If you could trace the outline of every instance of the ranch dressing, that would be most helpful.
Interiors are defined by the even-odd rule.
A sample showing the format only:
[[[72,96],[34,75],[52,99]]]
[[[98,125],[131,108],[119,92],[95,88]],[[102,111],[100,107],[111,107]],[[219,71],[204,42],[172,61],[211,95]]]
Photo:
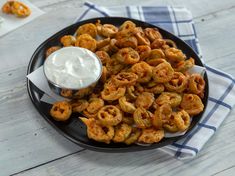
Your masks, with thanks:
[[[50,55],[48,57],[45,61],[44,66],[44,71],[45,75],[50,82],[56,85],[61,88],[72,89],[76,90],[87,87],[98,80],[100,78],[102,71],[102,65],[100,61],[96,55],[92,52],[86,49],[77,47],[65,47],[61,49],[54,52]]]

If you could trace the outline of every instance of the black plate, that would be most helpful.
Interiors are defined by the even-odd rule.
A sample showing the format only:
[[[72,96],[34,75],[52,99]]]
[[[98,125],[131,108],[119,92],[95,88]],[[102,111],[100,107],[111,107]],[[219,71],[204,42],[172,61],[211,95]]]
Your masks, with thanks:
[[[101,143],[88,139],[86,133],[86,128],[82,122],[76,117],[80,116],[77,114],[73,114],[72,118],[67,122],[58,122],[53,120],[49,114],[49,112],[51,105],[40,101],[40,99],[43,94],[38,88],[27,79],[27,87],[29,95],[34,105],[40,114],[61,134],[70,140],[82,147],[93,150],[107,152],[127,152],[158,148],[172,143],[188,134],[199,121],[201,119],[203,112],[198,115],[194,117],[190,127],[187,132],[184,136],[169,138],[164,138],[161,142],[154,144],[150,146],[140,146],[135,144],[128,146],[124,144],[115,143],[107,144]],[[48,39],[39,46],[34,53],[29,63],[28,67],[27,74],[31,73],[43,64],[45,59],[45,51],[50,47],[54,45],[58,45],[61,37],[65,35],[74,34],[77,28],[81,25],[88,23],[94,23],[98,20],[100,20],[102,24],[109,23],[114,25],[119,26],[127,20],[133,21],[136,25],[144,28],[149,27],[156,27],[156,26],[140,21],[132,19],[127,18],[113,17],[107,17],[103,18],[96,18],[85,20],[69,26],[60,31]],[[177,44],[178,48],[182,50],[188,57],[194,57],[196,65],[203,66],[203,65],[197,54],[193,50],[193,49],[180,39],[167,31],[157,27],[164,38],[173,40]],[[205,96],[203,100],[203,104],[205,105],[204,111],[205,110],[207,104],[208,94],[208,80],[206,72],[204,78],[206,83],[205,92]]]

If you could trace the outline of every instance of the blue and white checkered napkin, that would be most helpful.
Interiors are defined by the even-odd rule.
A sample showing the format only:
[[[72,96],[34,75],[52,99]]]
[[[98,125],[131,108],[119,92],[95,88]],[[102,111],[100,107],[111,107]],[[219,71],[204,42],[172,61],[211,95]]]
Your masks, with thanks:
[[[209,80],[209,96],[207,108],[200,122],[187,136],[171,145],[164,147],[160,149],[180,159],[186,159],[194,157],[202,148],[205,144],[213,135],[232,109],[235,103],[235,86],[234,88],[235,81],[232,76],[210,67],[206,65],[206,68]],[[182,7],[156,6],[127,6],[103,7],[88,3],[84,3],[83,10],[77,20],[78,21],[90,18],[113,16],[126,17],[138,19],[161,27],[178,36],[186,42],[201,56],[201,54],[197,37],[191,14],[186,8]]]

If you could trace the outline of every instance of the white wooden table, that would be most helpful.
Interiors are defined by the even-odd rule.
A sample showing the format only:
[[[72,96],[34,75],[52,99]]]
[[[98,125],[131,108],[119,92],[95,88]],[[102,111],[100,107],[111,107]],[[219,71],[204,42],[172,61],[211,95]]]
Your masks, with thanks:
[[[82,1],[70,0],[29,0],[47,13],[34,21],[0,38],[0,176],[10,175],[43,176],[78,176],[95,175],[99,176],[104,175],[174,175],[235,175],[235,121],[234,119],[235,113],[234,109],[232,112],[216,133],[194,160],[183,162],[173,158],[167,154],[154,150],[140,152],[136,153],[114,154],[100,153],[82,149],[57,133],[39,114],[33,106],[26,91],[26,68],[32,54],[38,45],[54,33],[68,25],[74,21],[78,14],[77,9],[82,3]],[[152,0],[146,0],[142,1],[136,0],[115,0],[113,1],[103,0],[92,1],[100,5],[136,4],[173,5],[183,5],[190,9],[193,14],[205,61],[211,66],[218,68],[235,76],[235,0],[215,0],[214,1],[202,0],[193,1],[187,0],[159,0],[155,2]]]

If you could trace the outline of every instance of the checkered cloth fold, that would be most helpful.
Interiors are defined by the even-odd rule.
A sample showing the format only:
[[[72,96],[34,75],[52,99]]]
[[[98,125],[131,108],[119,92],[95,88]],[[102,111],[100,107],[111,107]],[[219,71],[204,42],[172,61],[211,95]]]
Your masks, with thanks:
[[[207,108],[201,120],[191,132],[184,138],[160,149],[180,159],[187,159],[195,157],[205,144],[213,135],[228,115],[235,103],[235,89],[234,87],[235,81],[232,76],[221,71],[210,67],[206,65],[206,69],[209,80],[209,96]],[[82,8],[83,10],[76,21],[79,21],[96,17],[106,17],[110,16],[127,17],[142,20],[165,29],[174,34],[182,39],[188,44],[201,56],[201,53],[196,32],[190,11],[183,7],[157,6],[121,6],[105,7],[86,2]]]

